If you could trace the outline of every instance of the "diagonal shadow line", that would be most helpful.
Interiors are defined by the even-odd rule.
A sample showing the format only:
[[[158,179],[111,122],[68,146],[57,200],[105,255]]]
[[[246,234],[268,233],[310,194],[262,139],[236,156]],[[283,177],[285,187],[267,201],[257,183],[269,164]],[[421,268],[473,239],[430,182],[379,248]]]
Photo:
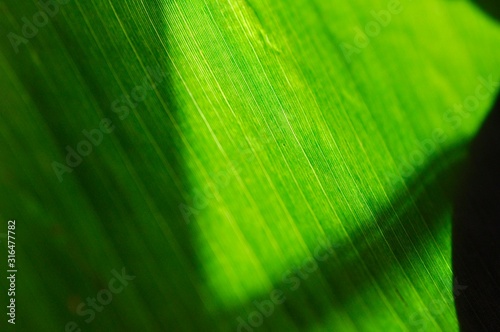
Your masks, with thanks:
[[[493,17],[494,19],[499,20],[500,18],[500,6],[499,6],[497,1],[489,0],[472,0],[474,4],[475,4],[480,8],[487,14]]]
[[[191,234],[178,207],[185,200],[182,196],[182,192],[189,192],[189,186],[184,173],[184,167],[182,159],[176,151],[182,149],[173,124],[165,115],[167,111],[173,113],[176,122],[178,107],[172,94],[170,77],[172,69],[164,49],[157,44],[148,45],[144,42],[155,38],[152,30],[140,34],[144,26],[130,24],[126,28],[136,49],[140,49],[145,63],[158,63],[166,75],[165,81],[158,85],[159,98],[167,105],[167,110],[159,110],[160,116],[145,113],[146,107],[137,106],[137,111],[170,165],[181,183],[181,189],[172,177],[164,176],[160,177],[154,167],[145,167],[150,163],[158,164],[158,160],[148,160],[154,153],[150,143],[138,144],[144,132],[131,130],[127,125],[117,122],[117,130],[113,133],[122,147],[128,148],[126,153],[134,169],[140,172],[140,179],[149,195],[145,200],[154,205],[161,216],[168,224],[174,239],[166,239],[161,227],[144,222],[149,219],[154,219],[153,215],[146,213],[139,215],[131,209],[132,202],[124,202],[123,206],[128,209],[130,214],[123,220],[109,207],[115,205],[117,200],[123,199],[131,189],[126,187],[108,168],[102,176],[108,179],[107,188],[98,188],[92,180],[96,172],[91,168],[82,167],[77,176],[80,184],[86,192],[106,229],[109,238],[120,255],[125,265],[138,276],[134,283],[143,301],[145,311],[153,317],[158,331],[164,331],[182,322],[186,324],[183,329],[200,330],[213,323],[206,310],[203,299],[197,289],[203,278],[198,266]],[[83,78],[100,104],[101,109],[108,110],[109,117],[117,116],[109,112],[110,102],[104,90],[108,88],[101,78],[102,74],[89,62],[90,52],[80,43],[71,42],[79,37],[71,35],[62,29],[58,29]],[[155,1],[156,10],[152,10],[143,16],[144,21],[152,20],[156,25],[156,31],[160,31],[162,40],[168,52],[169,38],[165,31],[165,18],[162,1]],[[124,319],[119,312],[108,320],[119,321],[125,330],[129,328],[134,317]],[[121,228],[124,221],[130,224],[138,233],[125,235]],[[145,274],[143,255],[147,255],[154,263]],[[127,13],[121,7],[115,6],[118,16],[126,22]],[[137,82],[130,78],[128,87],[131,91]],[[134,250],[141,250],[141,255],[129,255]],[[106,165],[96,164],[95,168],[106,169]],[[132,121],[132,116],[122,121]],[[192,313],[196,313],[196,319],[192,319]],[[161,128],[156,125],[159,120],[161,124]],[[131,247],[138,242],[140,246]],[[101,330],[97,324],[94,329]],[[186,270],[190,277],[186,277]]]
[[[467,172],[464,180],[460,188],[460,194],[456,201],[453,222],[453,264],[454,276],[463,284],[469,286],[463,292],[463,296],[457,297],[455,303],[461,331],[500,331],[500,181],[500,94],[493,108],[474,141],[471,148],[471,158],[467,166]]]
[[[422,169],[408,178],[404,185],[395,191],[390,198],[388,204],[374,213],[375,217],[373,221],[363,222],[364,227],[350,237],[355,249],[347,244],[335,246],[335,254],[339,257],[356,249],[364,262],[353,259],[340,259],[334,258],[318,265],[318,271],[311,273],[307,280],[302,279],[300,286],[297,290],[290,291],[282,281],[276,282],[272,287],[283,291],[287,299],[282,306],[276,308],[276,312],[263,323],[262,330],[277,330],[287,319],[292,319],[294,324],[290,329],[304,330],[316,324],[320,326],[335,314],[335,310],[342,311],[356,301],[363,297],[363,292],[373,286],[373,281],[383,279],[399,264],[405,272],[413,269],[410,262],[419,258],[433,239],[434,235],[447,226],[445,215],[449,213],[459,177],[462,173],[467,154],[467,143],[460,143],[430,157]],[[222,314],[234,316],[233,329],[238,327],[237,317],[246,317],[252,310],[256,310],[254,305],[236,308]],[[328,289],[323,289],[329,300],[318,299],[317,289],[322,277],[326,279]],[[372,253],[385,246],[387,255],[395,254],[395,259],[382,260]],[[409,306],[396,288],[392,290],[404,306]],[[411,283],[420,271],[412,274],[406,274]],[[400,317],[407,325],[411,325],[411,317]],[[251,298],[247,303],[263,300],[264,296]],[[366,264],[369,271],[360,272],[361,264]],[[251,332],[242,327],[241,331]],[[344,287],[349,284],[356,287]],[[302,269],[298,266],[294,271]],[[380,234],[374,238],[373,234]]]
[[[80,119],[97,112],[74,103],[77,94],[65,88],[66,82],[60,79],[57,66],[49,60],[60,43],[43,44],[58,39],[73,62],[75,71],[67,74],[81,79],[104,116],[111,119],[116,128],[111,137],[105,136],[103,142],[70,174],[64,175],[77,183],[90,203],[99,225],[93,225],[104,229],[105,237],[96,237],[95,242],[107,242],[114,250],[126,269],[137,276],[132,285],[141,301],[137,306],[143,309],[136,315],[148,320],[155,331],[164,331],[183,322],[182,329],[201,331],[207,326],[215,326],[204,305],[204,300],[198,289],[203,282],[190,231],[178,207],[183,201],[182,192],[189,192],[182,159],[177,151],[182,149],[173,124],[166,115],[167,110],[177,119],[178,108],[171,87],[171,65],[165,51],[170,48],[166,28],[165,1],[155,0],[136,13],[141,22],[130,20],[129,5],[118,5],[112,1],[102,2],[97,13],[92,2],[70,3],[51,19],[50,25],[29,42],[30,50],[22,49],[19,55],[9,54],[9,61],[44,119],[60,149],[62,158],[66,155],[65,146],[75,146],[83,137],[81,131],[93,129],[83,124],[65,123],[63,114],[71,113]],[[107,254],[103,254],[101,262],[89,261],[78,227],[74,226],[62,210],[57,212],[56,229],[48,229],[41,224],[33,224],[31,230],[34,237],[26,240],[26,255],[34,257],[43,256],[50,260],[51,270],[67,277],[65,286],[42,280],[53,303],[58,303],[61,331],[68,320],[75,320],[85,331],[121,330],[140,330],[139,318],[125,314],[111,305],[90,324],[83,323],[83,318],[67,308],[69,299],[76,294],[83,300],[108,286],[109,270],[122,266],[112,266]],[[128,94],[149,74],[142,71],[123,32],[112,41],[104,33],[109,24],[113,24],[116,31],[124,28],[133,47],[141,53],[143,63],[157,63],[166,76],[156,90],[159,96],[150,94],[146,97],[166,103],[166,109],[152,110],[146,106],[147,100],[137,106],[136,111],[178,178],[178,183],[157,165],[163,164],[132,114],[122,121],[112,110],[112,102],[124,92],[113,78],[116,73]],[[134,201],[133,195],[140,190],[128,173],[117,174],[115,169],[126,167],[125,162],[116,156],[116,146],[123,149],[129,167],[135,170],[148,196],[141,202]],[[24,70],[33,62],[34,53],[53,71]],[[40,10],[33,3],[12,11],[15,18]],[[47,84],[47,79],[55,81],[55,86],[66,93],[56,94]],[[55,238],[53,233],[63,234],[64,244],[43,240]],[[76,8],[80,8],[86,13],[87,27]],[[43,263],[34,261],[35,270],[46,269]],[[27,322],[34,329],[44,329],[38,322]],[[170,228],[172,237],[166,240],[164,228]],[[111,62],[110,67],[103,64],[105,55]],[[10,53],[11,47],[2,39],[2,44]],[[13,211],[12,215],[22,215],[23,211]],[[163,225],[158,225],[155,220],[158,215]],[[48,204],[41,197],[41,207]],[[149,211],[148,206],[154,206],[157,211]],[[30,192],[35,184],[27,183]],[[116,15],[120,18],[122,25],[117,24]],[[95,128],[100,124],[96,115]],[[58,36],[49,36],[54,30]],[[102,265],[109,265],[104,272]],[[97,48],[96,39],[102,46]],[[111,159],[117,168],[110,165]],[[88,33],[91,28],[95,35]]]
[[[464,143],[450,148],[437,158],[430,160],[426,167],[408,182],[408,191],[400,189],[390,200],[396,209],[397,214],[402,213],[401,222],[391,223],[395,218],[391,208],[387,207],[377,212],[375,224],[371,226],[371,230],[383,229],[390,248],[396,249],[397,260],[405,270],[413,257],[426,246],[425,242],[415,242],[404,235],[406,220],[411,220],[410,210],[403,208],[407,204],[408,192],[417,197],[415,204],[423,214],[424,221],[441,221],[441,223],[426,223],[430,233],[435,234],[441,227],[446,227],[441,216],[450,209],[450,205],[434,205],[430,202],[449,201],[454,203],[452,246],[452,266],[454,277],[450,282],[453,292],[459,325],[462,331],[500,331],[500,246],[498,240],[500,233],[500,137],[500,94],[493,110],[472,146],[472,160],[467,164],[469,145]],[[295,318],[295,322],[299,329],[307,328],[311,323],[311,315],[322,321],[332,314],[327,303],[314,303],[314,283],[309,280],[303,290],[298,291],[284,303],[284,315]],[[351,261],[338,267],[323,265],[319,267],[322,275],[330,276],[329,285],[334,289],[342,291],[343,284],[356,277],[356,268],[359,262]],[[365,236],[371,232],[367,228],[363,234],[357,234],[353,243],[361,243],[360,257],[369,256],[370,252],[382,245],[382,239],[366,243]],[[475,0],[474,3],[497,21],[500,17],[500,6],[491,0]],[[336,306],[340,310],[348,306],[355,294],[351,292],[334,294],[340,299]],[[377,261],[380,265],[371,271],[375,280],[391,267],[389,263]],[[304,312],[304,306],[308,303],[316,309],[329,308],[321,312]],[[367,287],[366,279],[357,278],[356,283],[360,289]],[[409,255],[405,255],[405,248],[411,248]],[[395,226],[388,235],[389,224]],[[240,308],[236,311],[240,313],[249,308]],[[338,278],[339,274],[345,274],[344,278]],[[415,327],[422,322],[414,321]],[[466,175],[464,183],[459,181]],[[432,179],[426,180],[430,174]],[[446,166],[440,167],[444,162]],[[460,289],[454,289],[458,285]]]

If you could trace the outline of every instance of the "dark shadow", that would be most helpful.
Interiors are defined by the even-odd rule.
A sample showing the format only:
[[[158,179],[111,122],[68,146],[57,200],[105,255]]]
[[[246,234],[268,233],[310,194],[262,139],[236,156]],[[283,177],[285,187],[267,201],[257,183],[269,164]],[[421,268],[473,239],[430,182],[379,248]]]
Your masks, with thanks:
[[[474,141],[471,148],[471,157],[467,166],[466,176],[461,184],[455,205],[453,221],[453,265],[454,277],[462,284],[467,286],[460,296],[455,298],[456,309],[461,331],[500,331],[500,94],[496,100],[492,110]],[[496,1],[488,0],[473,0],[486,14],[499,21],[500,17],[500,7]]]
[[[497,1],[491,0],[473,0],[474,3],[479,7],[486,13],[490,15],[497,20],[499,20],[500,18],[500,7]]]
[[[468,286],[461,296],[456,298],[456,309],[462,331],[500,331],[500,97],[497,97],[494,107],[472,145],[470,158],[465,179],[460,189],[460,195],[457,200],[454,213],[453,226],[453,267],[455,277],[463,284]]]
[[[181,155],[183,148],[174,125],[166,114],[170,111],[177,122],[177,106],[172,95],[171,80],[172,68],[167,54],[169,46],[164,2],[156,1],[155,9],[150,5],[139,22],[127,19],[130,14],[120,5],[114,8],[129,38],[105,36],[99,40],[102,50],[89,40],[81,40],[82,36],[73,34],[62,28],[58,30],[70,56],[75,62],[79,73],[96,99],[105,116],[111,118],[116,125],[113,135],[125,154],[122,167],[133,168],[135,173],[124,181],[123,175],[114,173],[114,169],[96,157],[94,165],[82,166],[73,173],[92,203],[113,246],[122,260],[125,267],[136,275],[135,290],[142,299],[143,316],[147,314],[155,331],[166,331],[182,322],[190,330],[203,330],[205,326],[215,324],[208,315],[198,287],[203,281],[195,255],[192,234],[179,208],[180,203],[187,203],[181,192],[191,192],[184,174],[184,167]],[[124,84],[121,88],[128,94],[147,77],[157,85],[156,90],[149,92],[144,102],[132,101],[137,104],[135,109],[130,108],[130,114],[122,120],[112,110],[112,102],[123,94],[114,81],[104,81],[103,77],[112,77],[117,73]],[[104,320],[115,322],[114,329],[130,330],[135,317],[123,317],[123,312],[118,312]],[[141,62],[156,64],[165,77],[159,83],[134,55],[134,48],[142,57]],[[143,194],[142,208],[133,210],[134,200],[126,201],[131,190]],[[107,55],[116,54],[116,61],[102,68],[102,52]],[[102,21],[116,17],[113,11],[95,14]],[[96,322],[84,328],[100,331],[104,328]],[[124,188],[124,183],[134,183],[135,180],[142,184]],[[112,206],[121,206],[121,215],[117,214]],[[95,176],[105,185],[96,187]],[[152,109],[150,101],[156,101],[158,109]],[[100,22],[96,16],[94,23],[99,26]],[[110,98],[110,89],[117,92]],[[154,149],[159,148],[162,158]],[[124,224],[128,224],[128,232],[124,228]],[[89,50],[88,44],[95,45]],[[124,207],[129,213],[123,214]],[[167,106],[164,110],[160,102]]]
[[[60,184],[49,163],[46,174],[35,174],[49,184],[31,183],[29,177],[16,179],[54,219],[35,222],[41,215],[28,216],[20,207],[9,206],[4,213],[32,223],[22,245],[34,271],[42,271],[39,281],[54,307],[50,309],[59,316],[52,323],[62,331],[67,321],[75,321],[83,331],[166,331],[175,327],[202,332],[206,326],[215,326],[207,312],[198,286],[204,283],[194,251],[191,231],[179,208],[179,203],[187,204],[185,194],[191,192],[184,173],[185,167],[181,156],[183,148],[173,122],[177,120],[177,108],[171,82],[171,64],[167,53],[170,47],[164,6],[171,2],[155,0],[141,6],[145,2],[121,3],[115,1],[97,2],[68,2],[27,45],[21,44],[17,55],[6,37],[0,42],[5,55],[38,112],[60,151],[57,161],[64,164],[67,146],[75,148],[84,137],[82,131],[96,129],[103,118],[109,118],[116,128],[70,173],[63,174],[64,181]],[[136,278],[128,289],[118,296],[122,302],[110,305],[88,325],[75,311],[78,304],[107,286],[113,268],[119,271],[123,267]],[[156,84],[155,91],[148,91],[143,101],[132,101],[134,108],[124,100],[116,105],[131,112],[124,118],[113,110],[113,103],[145,81]],[[2,32],[21,30],[20,18],[41,10],[34,3],[9,6],[11,17],[2,24]],[[21,317],[20,322],[26,330],[45,329],[40,324]],[[92,260],[88,250],[93,247],[102,248],[101,258]],[[66,277],[63,284],[53,283],[51,273]],[[64,197],[63,192],[81,192],[79,197]],[[160,82],[148,69],[164,73]],[[93,216],[88,220],[77,220],[78,213]],[[123,306],[134,294],[141,300]],[[21,307],[28,312],[38,310],[27,303]],[[44,154],[48,151],[17,151],[28,154]],[[69,208],[71,200],[78,203],[80,210]],[[95,238],[88,238],[89,230],[95,230]],[[3,155],[8,160],[15,160],[15,155]],[[17,110],[8,110],[13,118]],[[148,326],[140,324],[147,320]]]
[[[327,276],[328,282],[335,291],[331,298],[336,298],[338,310],[349,306],[354,297],[363,298],[363,292],[373,288],[372,280],[390,282],[394,270],[398,264],[411,281],[423,272],[409,263],[424,258],[429,247],[436,248],[435,235],[447,227],[445,215],[451,208],[451,203],[443,205],[443,202],[451,201],[456,189],[457,181],[463,170],[463,165],[466,158],[466,144],[459,144],[430,159],[423,169],[419,170],[389,197],[388,204],[383,208],[375,212],[373,221],[359,223],[364,226],[350,237],[350,243],[342,244],[336,250],[339,256],[357,250],[366,267],[361,269],[362,263],[356,260],[346,260],[339,268],[326,265],[320,268],[323,275]],[[413,322],[411,317],[400,317],[403,322],[418,329],[420,322]],[[392,290],[398,295],[397,300],[401,305],[409,305],[396,287]],[[294,311],[298,314],[299,302]],[[325,312],[326,317],[332,313]],[[380,259],[386,255],[387,259]]]
[[[389,284],[398,264],[407,275],[408,281],[418,283],[418,277],[423,271],[410,264],[425,257],[427,249],[438,251],[435,235],[449,227],[446,216],[452,208],[452,202],[467,156],[468,146],[464,143],[450,147],[445,151],[436,151],[422,167],[415,172],[389,196],[386,206],[375,212],[373,220],[362,222],[358,232],[351,234],[349,242],[336,244],[332,259],[318,263],[318,270],[311,273],[304,272],[304,267],[298,266],[293,271],[300,270],[308,276],[305,280],[295,272],[290,274],[300,279],[300,286],[295,290],[289,290],[290,285],[280,280],[272,286],[283,291],[287,299],[264,323],[263,330],[275,330],[281,328],[287,319],[293,319],[294,327],[302,330],[311,326],[311,316],[319,326],[335,315],[335,308],[340,312],[361,300],[366,292],[375,289],[374,280]],[[254,304],[244,307],[236,308],[231,314],[235,317],[233,325],[238,326],[236,319],[239,315],[247,319],[249,313],[256,309]],[[411,306],[395,285],[393,290],[384,289],[385,293],[389,292],[402,306]],[[418,321],[412,322],[412,317],[400,316],[402,321],[416,330],[431,322]],[[356,250],[364,261],[342,257]],[[268,293],[248,302],[269,300]],[[443,301],[442,308],[448,307],[452,304],[442,299],[435,299]],[[371,314],[376,314],[376,305],[370,303]],[[442,286],[451,292],[452,281]],[[316,292],[319,286],[324,292],[323,298]],[[431,324],[441,324],[438,319]],[[441,328],[446,329],[443,321]],[[362,329],[362,323],[357,328]]]

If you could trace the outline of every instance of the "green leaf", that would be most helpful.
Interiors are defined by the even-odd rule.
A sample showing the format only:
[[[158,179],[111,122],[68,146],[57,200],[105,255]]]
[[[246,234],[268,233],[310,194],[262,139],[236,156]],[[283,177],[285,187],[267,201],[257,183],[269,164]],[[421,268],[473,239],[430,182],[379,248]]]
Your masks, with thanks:
[[[48,6],[7,1],[0,5],[3,34],[0,56],[2,103],[0,118],[1,167],[0,216],[5,234],[9,219],[16,219],[17,305],[16,324],[26,331],[72,330],[72,321],[84,331],[238,330],[304,331],[457,330],[453,299],[468,286],[452,279],[450,214],[453,193],[468,144],[485,117],[498,88],[500,28],[472,4],[464,1],[264,1],[181,1],[74,1]],[[86,298],[103,298],[123,267],[133,278],[102,307],[93,308]],[[13,327],[3,317],[2,330]],[[6,294],[10,285],[1,283],[1,291]]]

